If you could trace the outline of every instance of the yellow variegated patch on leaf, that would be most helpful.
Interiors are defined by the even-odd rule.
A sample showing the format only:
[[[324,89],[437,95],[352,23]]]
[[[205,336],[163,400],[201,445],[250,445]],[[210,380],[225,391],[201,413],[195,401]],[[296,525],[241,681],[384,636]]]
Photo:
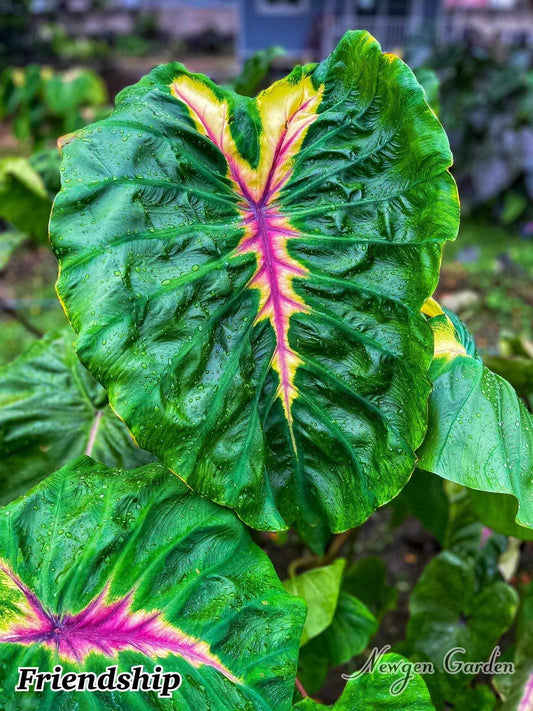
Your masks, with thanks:
[[[433,337],[420,310],[436,285],[443,243],[456,235],[459,209],[447,139],[409,68],[396,57],[382,54],[378,44],[365,32],[348,33],[325,62],[299,67],[253,99],[229,91],[178,64],[163,65],[120,94],[112,116],[79,132],[63,145],[63,183],[51,221],[51,240],[60,264],[58,292],[77,335],[77,350],[83,363],[108,391],[111,405],[129,427],[140,446],[154,453],[195,491],[233,509],[249,526],[276,531],[293,525],[314,549],[322,550],[331,534],[361,524],[375,509],[395,496],[410,476],[425,429]]]

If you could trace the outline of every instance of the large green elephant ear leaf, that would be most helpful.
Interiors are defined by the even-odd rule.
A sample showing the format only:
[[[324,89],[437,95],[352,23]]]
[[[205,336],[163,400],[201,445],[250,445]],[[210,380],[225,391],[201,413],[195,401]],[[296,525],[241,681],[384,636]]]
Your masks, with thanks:
[[[204,76],[191,74],[180,64],[163,65],[119,95],[113,116],[63,140],[63,187],[55,203],[50,236],[61,267],[57,290],[76,332],[79,357],[109,392],[110,402],[144,448],[152,452],[199,493],[234,509],[245,522],[258,529],[281,530],[292,524],[318,550],[328,535],[358,525],[402,488],[411,473],[425,430],[432,338],[419,310],[436,284],[443,242],[455,237],[458,221],[457,189],[447,169],[451,161],[447,139],[409,68],[394,56],[381,54],[378,44],[365,32],[348,33],[330,57],[320,64],[299,67],[253,100],[219,88]]]
[[[429,417],[427,434],[419,453],[419,467],[470,488],[503,494],[512,494],[518,501],[517,524],[533,529],[533,418],[508,382],[488,369],[477,352],[473,339],[462,322],[431,299],[424,308],[435,337],[435,357],[429,373],[434,385],[429,401]]]
[[[33,344],[12,363],[0,369],[0,504],[5,504],[26,491],[45,477],[78,456],[88,454],[106,465],[130,468],[153,461],[153,457],[136,445],[126,427],[110,408],[105,391],[79,362],[73,346],[74,333],[69,331],[53,332]]]
[[[0,522],[0,708],[6,711],[19,711],[22,697],[36,709],[95,711],[142,711],[152,709],[190,711],[283,711],[291,708],[299,643],[305,616],[305,604],[284,591],[267,557],[251,540],[244,526],[233,513],[197,496],[159,463],[134,470],[112,470],[83,456],[65,467],[3,510]],[[166,699],[145,687],[144,691],[92,691],[54,692],[49,686],[23,694],[14,691],[21,667],[39,667],[41,672],[53,672],[56,664],[63,668],[63,673],[83,671],[98,675],[116,664],[116,674],[131,673],[136,665],[151,673],[158,665],[166,673],[181,674],[181,687]]]

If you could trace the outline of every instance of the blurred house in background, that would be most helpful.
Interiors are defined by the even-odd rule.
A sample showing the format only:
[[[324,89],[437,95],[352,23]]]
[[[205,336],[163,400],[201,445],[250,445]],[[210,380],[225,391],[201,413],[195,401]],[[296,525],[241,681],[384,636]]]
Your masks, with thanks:
[[[254,52],[271,44],[281,44],[290,55],[315,59],[328,54],[345,31],[351,29],[366,29],[377,38],[387,51],[402,46],[408,38],[425,30],[433,31],[440,8],[440,0],[241,0],[241,35],[240,54],[245,58]]]
[[[436,38],[445,42],[463,38],[465,32],[476,31],[483,35],[499,36],[505,41],[513,41],[524,36],[533,41],[533,14],[529,0],[240,0],[241,30],[239,48],[240,57],[246,58],[258,50],[273,44],[281,44],[292,57],[316,59],[329,53],[347,29],[366,29],[378,39],[386,51],[402,48],[411,38],[424,36],[426,40]]]
[[[199,49],[211,49],[232,43],[241,62],[257,51],[276,44],[284,47],[290,60],[315,60],[329,53],[346,30],[358,28],[366,29],[376,37],[387,51],[398,50],[413,38],[445,42],[459,40],[472,31],[488,39],[497,37],[508,43],[524,40],[533,45],[533,0],[33,0],[32,7],[36,15],[58,14],[70,34],[89,37],[105,34],[135,33],[141,18],[149,18],[159,33],[170,41],[178,39],[198,39]]]
[[[463,38],[466,32],[474,32],[487,41],[498,38],[506,44],[518,43],[524,40],[533,45],[533,5],[530,0],[444,0],[444,10],[439,31],[440,38],[446,40],[459,40]]]

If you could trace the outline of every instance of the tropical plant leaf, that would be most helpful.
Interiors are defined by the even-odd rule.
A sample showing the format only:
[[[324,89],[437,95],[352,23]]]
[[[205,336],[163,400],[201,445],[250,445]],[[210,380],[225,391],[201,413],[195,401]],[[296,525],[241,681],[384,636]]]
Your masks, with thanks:
[[[432,662],[439,674],[427,677],[427,683],[437,699],[443,694],[450,701],[450,693],[454,694],[471,679],[461,672],[454,675],[444,674],[444,655],[451,650],[462,648],[465,652],[456,655],[452,661],[482,662],[487,660],[500,636],[510,627],[517,609],[518,597],[514,589],[502,581],[485,581],[476,575],[476,569],[472,562],[448,551],[444,551],[433,559],[426,568],[411,595],[409,604],[410,616],[407,631],[407,652],[409,657]]]
[[[533,540],[533,529],[518,525],[515,521],[518,505],[516,497],[505,494],[491,493],[472,489],[468,489],[468,494],[474,513],[483,524],[490,529],[506,536],[512,536],[525,540]]]
[[[455,711],[493,711],[496,705],[497,700],[494,694],[488,686],[481,684],[474,687],[455,689],[451,692],[452,695],[450,701],[444,708],[447,711],[450,707]],[[435,705],[439,708],[438,704]]]
[[[514,664],[514,672],[507,674],[498,675],[494,677],[494,684],[502,701],[502,711],[529,711],[533,706],[533,585],[531,581],[523,592],[516,628],[516,644],[514,652],[511,656]]]
[[[334,617],[330,626],[320,635],[315,639],[323,644],[328,656],[331,666],[338,666],[348,661],[361,652],[366,648],[370,639],[376,632],[378,625],[377,620],[363,603],[353,596],[341,589]]]
[[[250,97],[254,96],[257,92],[269,73],[274,60],[286,55],[286,51],[281,46],[273,46],[266,49],[257,51],[250,57],[246,61],[239,75],[233,79],[230,85],[233,90],[239,94]]]
[[[298,677],[307,691],[312,694],[318,692],[324,682],[328,669],[344,664],[363,651],[367,646],[371,637],[375,634],[378,626],[378,621],[365,605],[355,597],[341,588],[334,616],[330,625],[323,632],[306,643],[301,649],[298,670]]]
[[[392,525],[400,525],[408,514],[414,515],[441,544],[444,538],[449,516],[449,502],[444,489],[444,481],[430,473],[416,468],[408,483],[396,498],[390,504],[393,510]]]
[[[409,68],[397,58],[380,53],[379,45],[366,32],[348,32],[330,57],[320,64],[301,66],[254,99],[242,97],[175,63],[160,67],[120,94],[112,117],[63,139],[63,187],[55,202],[50,236],[61,267],[57,289],[76,332],[79,358],[108,391],[111,403],[140,443],[201,494],[234,509],[246,523],[258,529],[281,530],[293,524],[316,551],[322,549],[330,529],[336,533],[360,524],[379,506],[395,496],[410,476],[426,425],[426,404],[430,388],[426,375],[432,355],[431,334],[419,311],[436,284],[443,242],[456,236],[458,217],[456,187],[447,169],[451,160],[447,139]]]
[[[373,670],[348,681],[340,698],[333,706],[326,707],[308,698],[301,701],[294,706],[294,711],[325,711],[327,707],[333,711],[407,711],[435,711],[430,696],[422,677],[418,674],[414,674],[410,681],[402,690],[405,674],[405,664],[409,664],[408,660],[398,654],[385,654],[377,660]],[[388,666],[381,670],[381,664]]]
[[[419,467],[470,488],[491,492],[512,494],[518,501],[517,523],[533,529],[533,418],[507,382],[486,368],[476,350],[472,337],[457,317],[431,300],[425,307],[435,338],[435,358],[430,370],[434,386],[429,402],[429,418],[427,434],[419,453]]]
[[[398,596],[398,590],[387,583],[387,570],[385,564],[379,557],[367,557],[358,560],[346,568],[343,577],[343,589],[360,600],[379,620],[390,610],[396,607]]]
[[[330,565],[316,568],[285,580],[283,584],[288,592],[305,600],[308,611],[301,641],[301,646],[325,630],[332,622],[337,606],[345,563],[345,559],[337,559]]]
[[[27,233],[36,239],[42,242],[46,241],[48,234],[48,223],[52,202],[41,177],[25,158],[15,157],[0,159],[0,217],[19,231]]]
[[[233,513],[195,495],[163,466],[155,463],[133,471],[112,470],[83,456],[45,480],[28,495],[5,508],[0,519],[0,666],[4,675],[0,697],[0,706],[7,711],[19,710],[21,694],[14,692],[19,666],[34,666],[49,672],[59,663],[65,671],[105,672],[107,666],[116,664],[119,672],[130,672],[132,666],[143,665],[150,672],[158,663],[166,671],[182,674],[182,683],[173,700],[160,700],[155,692],[52,692],[48,686],[43,693],[30,693],[33,706],[43,711],[77,709],[84,711],[146,709],[283,711],[291,706],[299,641],[305,615],[304,604],[285,592],[265,554],[253,544],[245,528]]]
[[[152,455],[138,448],[124,424],[118,419],[109,406],[105,392],[79,362],[73,347],[73,335],[71,331],[51,333],[35,342],[14,362],[0,369],[0,503],[4,504],[23,493],[60,467],[79,455],[88,454],[107,465],[127,468],[143,465],[153,460]]]
[[[18,230],[13,229],[0,232],[0,270],[4,269],[9,261],[10,257],[21,244],[28,239],[29,235]]]
[[[474,512],[470,498],[468,489],[452,482],[445,481],[445,488],[449,501],[449,516],[444,539],[444,548],[464,557],[474,558],[477,554],[482,543],[483,531],[483,525]]]

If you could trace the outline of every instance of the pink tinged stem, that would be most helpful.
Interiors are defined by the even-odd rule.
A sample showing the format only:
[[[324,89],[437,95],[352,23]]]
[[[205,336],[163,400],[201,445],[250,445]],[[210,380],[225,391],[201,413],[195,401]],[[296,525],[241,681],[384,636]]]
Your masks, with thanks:
[[[306,698],[310,696],[309,695],[298,678],[296,676],[295,683],[295,684],[302,697]]]
[[[103,414],[103,411],[99,410],[95,413],[94,417],[89,434],[89,436],[85,452],[85,455],[90,456],[92,455],[93,450],[96,439],[100,425]]]
[[[24,645],[39,644],[56,649],[60,657],[82,664],[91,653],[101,654],[112,658],[125,649],[132,649],[140,652],[151,658],[165,657],[171,654],[180,656],[194,667],[209,666],[217,670],[234,683],[240,683],[238,678],[229,671],[216,656],[211,653],[207,643],[189,636],[166,621],[158,611],[133,610],[133,591],[118,600],[108,601],[109,585],[81,611],[74,615],[58,615],[46,611],[34,593],[27,588],[13,572],[1,565],[0,571],[6,574],[24,595],[29,607],[29,614],[24,615],[6,631],[0,633],[0,642],[20,643]]]

